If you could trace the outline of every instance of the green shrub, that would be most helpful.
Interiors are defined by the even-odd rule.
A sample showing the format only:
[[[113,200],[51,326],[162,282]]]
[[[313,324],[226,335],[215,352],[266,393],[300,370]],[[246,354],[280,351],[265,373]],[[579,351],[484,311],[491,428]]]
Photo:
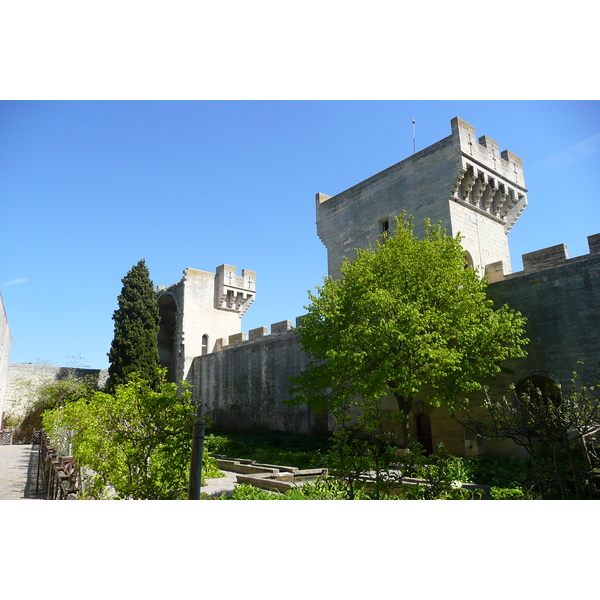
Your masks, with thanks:
[[[205,446],[209,453],[226,455],[230,458],[241,458],[254,460],[261,463],[287,465],[302,469],[317,468],[327,466],[326,451],[329,444],[329,437],[315,437],[279,432],[274,432],[262,435],[250,435],[227,433],[208,433],[205,438]]]
[[[491,487],[491,491],[490,494],[493,500],[532,500],[537,499],[540,497],[531,490],[520,488],[507,488]]]

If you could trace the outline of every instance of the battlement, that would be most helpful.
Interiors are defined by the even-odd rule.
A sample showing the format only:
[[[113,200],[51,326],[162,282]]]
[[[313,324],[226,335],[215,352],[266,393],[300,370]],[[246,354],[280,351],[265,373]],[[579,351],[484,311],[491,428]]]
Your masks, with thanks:
[[[498,174],[512,180],[515,184],[525,187],[522,160],[518,156],[507,150],[500,151],[498,143],[485,135],[478,138],[474,127],[456,116],[451,121],[452,136],[458,139],[462,152],[469,157],[494,171]]]
[[[588,237],[589,254],[569,259],[568,250],[566,244],[561,244],[528,253],[522,255],[523,265],[523,270],[515,273],[509,273],[502,261],[497,262],[486,265],[485,271],[489,281],[491,283],[517,277],[552,268],[562,266],[568,263],[578,262],[596,256],[600,257],[600,233]]]
[[[462,167],[453,188],[450,199],[462,204],[501,223],[507,232],[511,229],[527,205],[526,192],[522,161],[518,156],[507,150],[499,151],[498,143],[486,136],[482,136],[477,140],[475,128],[457,117],[451,120],[452,136],[459,144],[462,160]]]
[[[255,299],[256,289],[256,272],[244,269],[241,276],[237,276],[236,267],[224,264],[216,268],[215,285],[215,291],[216,309],[238,312],[241,318]]]
[[[286,320],[271,324],[271,333],[269,334],[266,326],[253,329],[246,333],[241,333],[230,335],[227,339],[221,338],[216,341],[214,352],[233,348],[245,344],[263,341],[263,340],[284,334],[289,334],[293,332],[292,321]],[[297,317],[295,328],[300,327],[303,317]]]

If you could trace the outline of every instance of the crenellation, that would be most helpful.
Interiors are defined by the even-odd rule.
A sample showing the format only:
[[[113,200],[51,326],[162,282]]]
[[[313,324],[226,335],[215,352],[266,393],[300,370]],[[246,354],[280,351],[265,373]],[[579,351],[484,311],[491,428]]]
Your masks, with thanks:
[[[563,264],[569,259],[567,246],[564,244],[559,244],[554,246],[532,252],[522,255],[524,272],[528,273],[545,269]]]
[[[258,328],[253,329],[248,332],[248,337],[249,341],[253,341],[259,339],[268,335],[268,328],[263,326]]]
[[[590,251],[590,255],[600,255],[600,233],[594,235],[588,236],[588,246]]]
[[[291,330],[291,320],[285,320],[271,325],[271,334],[278,334],[285,333]]]
[[[492,283],[506,279],[511,279],[544,270],[562,266],[586,260],[600,254],[600,233],[587,237],[590,253],[580,256],[569,258],[568,247],[564,244],[560,244],[521,255],[524,269],[518,272],[512,273],[508,270],[506,265],[501,261],[486,264],[485,271],[489,282]]]
[[[474,267],[482,273],[486,264],[500,260],[504,261],[510,272],[510,261],[507,234],[514,225],[527,204],[521,161],[511,153],[500,153],[498,144],[486,135],[477,139],[475,128],[456,117],[451,122],[451,135],[331,198],[320,193],[316,194],[317,234],[327,248],[328,274],[335,278],[340,277],[340,265],[344,260],[352,258],[354,249],[367,247],[381,234],[382,218],[390,218],[404,211],[414,217],[416,235],[423,234],[422,224],[425,218],[438,222],[452,235],[462,234],[463,246],[474,259]]]
[[[241,318],[253,302],[255,298],[256,286],[256,272],[243,269],[241,276],[237,275],[236,267],[224,264],[216,268],[215,283],[215,294],[216,308],[220,310],[233,311],[238,313]]]
[[[193,376],[192,370],[193,359],[197,356],[217,352],[233,344],[238,344],[245,340],[236,338],[241,330],[241,318],[255,299],[256,291],[256,272],[244,269],[239,276],[234,266],[223,264],[213,273],[191,268],[184,269],[182,280],[167,287],[157,286],[157,298],[161,320],[159,335],[159,354],[162,366],[168,368],[168,376],[171,381],[190,380]],[[230,336],[234,336],[234,341],[229,340]]]
[[[229,347],[234,347],[245,341],[246,341],[246,334],[243,332],[241,332],[236,334],[230,335],[228,339],[229,343]]]
[[[485,274],[487,277],[489,283],[492,283],[503,280],[505,279],[506,267],[503,261],[496,261],[498,262],[491,263],[485,266]]]
[[[480,144],[492,152],[493,157],[500,154],[498,143],[487,136],[484,135],[479,138],[479,144]]]

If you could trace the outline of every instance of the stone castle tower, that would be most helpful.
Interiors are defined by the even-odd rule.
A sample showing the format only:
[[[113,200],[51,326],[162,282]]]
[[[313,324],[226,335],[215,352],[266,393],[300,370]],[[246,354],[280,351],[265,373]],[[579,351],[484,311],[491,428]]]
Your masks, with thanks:
[[[460,232],[463,237],[462,243],[468,263],[483,275],[487,264],[502,262],[504,272],[511,272],[507,235],[527,204],[525,184],[521,159],[507,150],[500,152],[497,143],[484,135],[477,140],[475,128],[458,118],[451,120],[451,135],[406,159],[332,197],[320,193],[316,194],[317,234],[328,249],[328,274],[334,278],[340,275],[339,267],[345,258],[352,259],[355,248],[365,248],[383,232],[394,228],[394,218],[403,211],[414,217],[416,235],[422,233],[424,219],[429,218],[433,224],[439,222],[452,237]]]
[[[216,274],[188,268],[183,271],[184,276],[179,282],[167,287],[158,286],[157,297],[161,322],[158,340],[161,366],[168,368],[168,378],[172,381],[181,381],[190,379],[190,370],[194,357],[205,355],[221,348],[222,340],[241,332],[241,318],[255,299],[256,289],[256,275],[254,271],[242,270],[241,276],[237,275],[235,266],[222,265],[216,268]]]

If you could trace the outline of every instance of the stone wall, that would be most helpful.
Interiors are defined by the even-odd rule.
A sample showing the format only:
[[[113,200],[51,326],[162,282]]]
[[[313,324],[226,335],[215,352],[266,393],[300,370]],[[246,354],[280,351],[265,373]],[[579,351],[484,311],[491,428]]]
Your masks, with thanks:
[[[108,378],[108,370],[103,370],[82,368],[60,367],[30,363],[15,363],[8,366],[7,390],[5,401],[5,411],[13,415],[23,415],[29,402],[35,398],[36,389],[43,385],[71,376],[79,378],[90,377],[103,388]]]
[[[569,385],[572,372],[584,369],[590,377],[598,374],[600,351],[600,234],[588,237],[590,253],[582,256],[569,259],[567,249],[563,244],[523,255],[524,270],[513,274],[504,274],[496,270],[495,282],[489,285],[489,295],[497,305],[507,304],[528,318],[527,335],[530,339],[527,358],[512,362],[515,373],[511,378],[515,382],[526,376],[543,375],[565,386]]]
[[[526,335],[530,340],[527,357],[506,361],[503,365],[503,372],[487,383],[492,394],[505,394],[511,384],[515,385],[527,378],[542,376],[560,384],[566,392],[571,386],[572,373],[576,372],[593,382],[599,376],[600,358],[600,234],[588,237],[589,254],[569,259],[566,246],[562,244],[523,255],[524,270],[516,273],[504,273],[501,264],[488,265],[487,272],[494,274],[487,293],[497,307],[506,304],[519,311],[527,318]],[[434,409],[431,413],[431,424],[434,441],[443,441],[451,452],[460,454],[464,446],[464,454],[494,456],[525,456],[523,450],[507,442],[477,439],[474,435],[462,429],[444,409]],[[480,407],[484,396],[472,394],[472,407]]]
[[[6,312],[1,294],[0,295],[0,421],[2,417],[2,413],[6,410],[5,406],[8,381],[8,369],[12,338]]]
[[[290,320],[272,324],[268,335],[266,326],[249,331],[248,340],[245,334],[231,335],[226,346],[223,340],[219,341],[219,350],[203,356],[196,357],[193,366],[193,392],[195,400],[202,403],[204,412],[217,416],[230,409],[232,404],[237,406],[262,400],[268,404],[265,425],[272,429],[307,432],[323,425],[307,408],[291,411],[282,403],[291,397],[289,376],[297,375],[307,364],[308,360],[300,345],[298,336],[293,332]]]
[[[184,276],[179,282],[168,287],[158,287],[157,298],[161,320],[159,335],[159,353],[162,367],[168,367],[169,380],[179,382],[184,380],[191,381],[191,368],[194,357],[214,351],[218,339],[237,334],[241,331],[241,318],[255,299],[256,291],[256,275],[254,271],[242,270],[241,276],[236,274],[236,267],[229,265],[221,265],[212,273],[190,268],[183,270]]]

